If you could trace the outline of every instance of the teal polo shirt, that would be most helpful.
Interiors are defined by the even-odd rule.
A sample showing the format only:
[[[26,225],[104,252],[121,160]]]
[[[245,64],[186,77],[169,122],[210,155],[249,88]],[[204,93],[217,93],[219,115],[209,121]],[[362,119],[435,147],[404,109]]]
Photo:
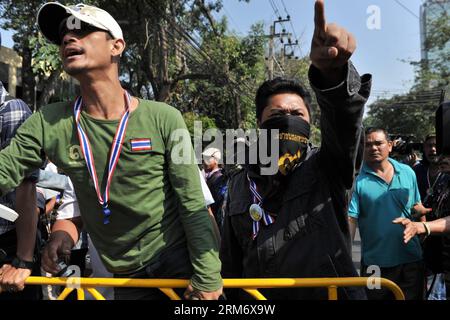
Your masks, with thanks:
[[[348,215],[358,220],[361,238],[362,264],[367,266],[372,265],[377,265],[381,267],[393,267],[398,265],[420,261],[422,257],[422,251],[419,239],[417,236],[410,240],[408,244],[404,244],[403,238],[404,226],[392,223],[393,220],[399,217],[408,217],[413,206],[421,202],[415,172],[408,166],[391,159],[389,159],[395,170],[394,177],[389,185],[373,171],[365,162],[356,180]]]

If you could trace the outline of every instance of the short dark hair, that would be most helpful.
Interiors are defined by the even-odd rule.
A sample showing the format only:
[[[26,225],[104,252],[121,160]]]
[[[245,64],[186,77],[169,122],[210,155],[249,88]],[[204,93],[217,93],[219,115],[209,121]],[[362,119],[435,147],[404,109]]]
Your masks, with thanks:
[[[374,132],[380,132],[384,133],[385,136],[387,141],[389,141],[391,140],[389,135],[386,129],[378,127],[369,127],[365,130],[365,134],[366,136]]]
[[[278,77],[272,80],[265,81],[259,88],[257,92],[255,100],[256,108],[256,117],[260,121],[264,110],[267,106],[268,101],[273,95],[285,93],[291,93],[299,95],[303,100],[307,108],[310,118],[312,118],[311,109],[311,95],[303,85],[298,81],[294,79],[290,79]]]

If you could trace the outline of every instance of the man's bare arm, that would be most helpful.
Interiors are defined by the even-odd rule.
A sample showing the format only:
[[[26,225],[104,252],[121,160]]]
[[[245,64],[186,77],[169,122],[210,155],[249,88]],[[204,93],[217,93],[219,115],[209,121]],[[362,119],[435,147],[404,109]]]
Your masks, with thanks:
[[[24,180],[16,190],[16,211],[18,212],[19,216],[16,222],[17,244],[17,250],[16,254],[18,258],[27,261],[32,261],[33,259],[36,239],[38,216],[36,213],[36,191],[35,184],[32,182]]]
[[[34,252],[36,241],[36,237],[38,217],[36,210],[36,190],[34,182],[24,180],[16,190],[16,211],[18,212],[19,216],[16,222],[17,246],[16,256],[21,260],[28,262],[33,262],[34,258]],[[25,281],[31,274],[32,270],[25,268],[16,268],[13,266],[8,264],[3,266],[0,272],[0,292],[7,290],[11,292],[14,292],[23,290],[25,286]]]
[[[431,234],[437,234],[450,233],[450,216],[443,218],[439,219],[429,222],[412,222],[411,220],[404,218],[399,218],[394,220],[393,223],[400,224],[405,227],[404,234],[404,242],[408,243],[414,236],[427,233],[427,227]]]
[[[353,243],[355,237],[357,225],[358,224],[358,220],[352,217],[348,217],[349,226],[351,239]]]

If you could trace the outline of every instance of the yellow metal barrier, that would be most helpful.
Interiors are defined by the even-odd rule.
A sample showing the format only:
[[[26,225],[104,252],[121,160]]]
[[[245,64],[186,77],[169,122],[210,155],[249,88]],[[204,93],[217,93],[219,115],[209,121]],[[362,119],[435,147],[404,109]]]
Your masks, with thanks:
[[[362,287],[367,286],[369,279],[371,283],[378,282],[380,286],[391,290],[397,300],[406,300],[402,291],[394,282],[387,279],[370,277],[356,277],[352,278],[300,278],[292,279],[288,278],[272,279],[224,279],[223,284],[224,288],[240,288],[244,290],[257,300],[267,300],[258,290],[264,288],[327,287],[329,300],[338,300],[338,287]],[[96,300],[106,300],[95,288],[98,287],[128,287],[151,288],[157,288],[173,300],[181,300],[172,288],[185,288],[189,285],[189,280],[172,279],[136,279],[114,278],[61,278],[29,277],[26,281],[26,285],[47,285],[66,286],[65,290],[61,293],[57,300],[64,300],[73,290],[77,290],[77,296],[79,300],[84,300],[84,289],[91,293]]]

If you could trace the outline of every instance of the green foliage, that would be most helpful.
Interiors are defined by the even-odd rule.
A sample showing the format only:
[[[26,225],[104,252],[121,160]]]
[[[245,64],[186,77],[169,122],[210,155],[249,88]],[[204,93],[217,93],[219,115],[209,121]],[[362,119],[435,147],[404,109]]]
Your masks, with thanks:
[[[425,42],[425,46],[429,53],[429,59],[432,59],[428,65],[421,66],[421,69],[429,69],[430,71],[441,77],[441,83],[446,82],[448,85],[450,74],[450,21],[449,12],[442,10],[439,16],[435,17],[428,22],[427,29],[427,38]]]
[[[32,68],[32,58],[33,54],[29,39],[38,35],[37,27],[35,23],[35,19],[36,9],[44,2],[39,0],[0,0],[0,19],[2,19],[1,28],[14,30],[13,39],[15,43],[14,48],[22,57],[21,80],[22,78],[22,98],[33,110],[35,105],[34,92],[36,84]]]
[[[287,60],[284,67],[285,69],[286,77],[295,79],[299,81],[308,91],[311,95],[311,109],[312,117],[311,124],[318,128],[320,124],[320,109],[315,98],[314,92],[309,82],[308,73],[311,63],[310,58],[307,56],[299,59],[291,60]],[[317,135],[316,141],[320,141],[320,130],[318,130]]]
[[[207,81],[186,81],[179,87],[180,93],[172,96],[171,104],[184,111],[194,111],[214,119],[219,128],[232,128],[236,127],[247,128],[256,127],[256,122],[254,108],[254,96],[259,85],[264,79],[264,30],[261,24],[253,25],[251,33],[247,37],[241,38],[228,34],[217,36],[211,32],[202,34],[203,41],[202,47],[214,63],[215,67],[213,78]],[[216,24],[216,30],[227,31],[226,19]]]
[[[311,125],[311,129],[310,142],[315,146],[320,146],[321,144],[321,132],[320,128],[314,125]]]
[[[20,53],[22,53],[25,48],[23,46],[24,41],[31,35],[37,36],[38,30],[35,21],[36,8],[37,8],[46,1],[39,0],[0,0],[0,19],[2,19],[1,28],[8,30],[14,30],[13,39],[15,43],[14,49]]]
[[[200,121],[202,124],[202,128],[203,132],[209,129],[217,128],[216,127],[214,120],[206,116],[201,116],[192,112],[186,112],[188,113],[183,113],[183,117],[189,132],[192,138],[194,135],[194,125],[196,121]]]
[[[61,60],[59,57],[59,49],[56,45],[50,44],[40,35],[31,37],[30,41],[30,45],[33,50],[33,73],[43,79],[53,72],[62,72],[62,65]]]
[[[415,104],[414,101],[421,97],[411,93],[403,96],[398,96],[385,100],[380,100],[371,105],[369,114],[364,123],[365,127],[379,127],[384,128],[390,133],[395,134],[412,135],[419,139],[423,139],[429,133],[434,131],[434,114],[437,107],[437,103],[430,102],[422,104]]]

